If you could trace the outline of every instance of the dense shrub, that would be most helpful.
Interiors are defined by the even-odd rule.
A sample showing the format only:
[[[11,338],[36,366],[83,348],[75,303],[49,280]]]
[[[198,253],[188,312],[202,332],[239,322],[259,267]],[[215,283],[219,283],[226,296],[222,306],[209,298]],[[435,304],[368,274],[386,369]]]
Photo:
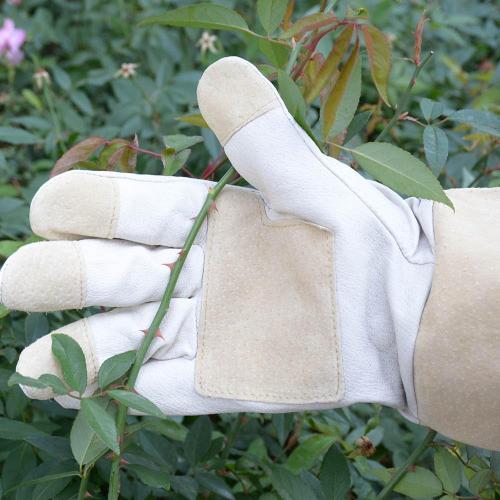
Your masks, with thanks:
[[[0,44],[0,257],[2,261],[25,243],[36,240],[28,225],[28,204],[61,155],[78,142],[91,136],[103,137],[96,154],[70,168],[117,169],[153,174],[172,173],[217,179],[224,167],[216,137],[200,124],[194,91],[204,67],[223,55],[239,55],[259,64],[271,77],[277,66],[284,68],[291,55],[264,48],[258,38],[236,32],[158,26],[136,27],[139,21],[192,2],[151,0],[117,1],[12,0],[0,6],[0,23],[11,44]],[[374,498],[395,468],[401,466],[428,431],[405,420],[395,411],[372,404],[337,410],[280,415],[218,415],[160,420],[150,417],[129,419],[133,430],[126,451],[122,479],[122,498],[259,498],[263,499]],[[349,148],[374,140],[395,113],[382,101],[398,102],[415,70],[414,30],[427,7],[421,58],[433,50],[435,54],[422,69],[410,96],[408,111],[385,137],[428,163],[444,187],[500,186],[498,141],[499,77],[497,66],[498,10],[492,1],[444,0],[427,5],[425,1],[359,0],[329,2],[337,14],[364,17],[386,34],[392,46],[393,62],[389,84],[378,81],[379,93],[370,77],[369,55],[364,47],[360,106],[352,95],[344,99],[358,114],[346,133]],[[70,448],[70,432],[76,413],[48,401],[29,401],[17,385],[8,385],[21,349],[41,336],[94,310],[28,315],[0,308],[0,489],[8,499],[70,499],[78,495],[80,468]],[[455,443],[439,435],[393,493],[393,497],[496,498],[500,495],[500,454]],[[95,465],[86,488],[95,499],[106,497],[110,465],[110,455],[104,455]],[[192,146],[188,164],[185,151],[165,152],[162,136],[201,134],[204,143]],[[227,0],[217,2],[237,10],[252,29],[264,35],[254,2]],[[313,103],[304,117],[315,136],[321,136],[317,105]],[[297,0],[293,21],[318,10],[316,2]],[[293,81],[281,80],[280,91],[288,96],[289,108],[298,102]],[[327,56],[336,33],[321,40],[317,51]],[[330,142],[342,144],[346,122]],[[351,162],[352,158],[330,144],[330,152]],[[307,80],[300,80],[299,89],[307,89]]]

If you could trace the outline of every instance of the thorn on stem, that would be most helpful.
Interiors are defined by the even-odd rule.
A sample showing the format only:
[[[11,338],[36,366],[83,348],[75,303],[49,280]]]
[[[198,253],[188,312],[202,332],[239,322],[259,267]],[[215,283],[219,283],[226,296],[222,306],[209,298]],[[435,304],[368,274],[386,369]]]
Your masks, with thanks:
[[[164,337],[162,335],[161,331],[158,329],[155,334],[155,337],[158,337],[163,339],[164,341]],[[141,331],[145,336],[148,335],[149,331],[149,329],[144,329],[146,330],[141,330]]]

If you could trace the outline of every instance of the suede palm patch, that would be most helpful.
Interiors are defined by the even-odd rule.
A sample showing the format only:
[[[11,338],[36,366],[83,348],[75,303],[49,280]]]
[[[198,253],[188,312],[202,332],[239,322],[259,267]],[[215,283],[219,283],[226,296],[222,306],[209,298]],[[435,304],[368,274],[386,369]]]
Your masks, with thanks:
[[[206,396],[255,401],[300,404],[338,401],[343,395],[343,382],[341,368],[340,339],[336,326],[336,314],[333,234],[325,229],[293,219],[272,221],[267,217],[260,195],[228,188],[217,199],[217,210],[210,213],[208,224],[208,237],[205,260],[204,292],[196,366],[196,391]]]

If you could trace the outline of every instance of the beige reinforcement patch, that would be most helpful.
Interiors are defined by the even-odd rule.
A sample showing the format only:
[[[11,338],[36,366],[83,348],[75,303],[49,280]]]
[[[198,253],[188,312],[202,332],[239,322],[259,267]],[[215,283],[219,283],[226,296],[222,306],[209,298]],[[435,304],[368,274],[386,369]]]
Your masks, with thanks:
[[[78,308],[83,308],[86,300],[86,273],[84,260],[77,241],[58,241],[56,242],[39,242],[26,245],[22,247],[9,258],[4,266],[0,288],[0,299],[9,309],[33,312],[44,312]]]
[[[196,390],[206,396],[255,401],[299,404],[339,401],[343,392],[343,379],[341,369],[340,340],[336,325],[336,314],[333,235],[327,230],[296,220],[271,221],[267,216],[261,198],[256,193],[227,189],[217,199],[217,209],[209,215],[208,238],[205,260],[204,293],[196,365]]]
[[[454,439],[485,448],[500,450],[500,256],[500,189],[459,189],[446,192],[455,205],[455,212],[441,204],[434,204],[434,227],[436,243],[436,262],[432,288],[423,315],[416,343],[414,374],[419,418],[421,422]]]

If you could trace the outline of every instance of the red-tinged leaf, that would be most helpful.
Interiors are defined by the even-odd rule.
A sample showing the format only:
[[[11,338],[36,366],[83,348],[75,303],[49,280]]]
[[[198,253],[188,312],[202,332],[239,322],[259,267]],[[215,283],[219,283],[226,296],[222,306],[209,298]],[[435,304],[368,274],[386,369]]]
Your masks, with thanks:
[[[93,152],[106,143],[106,139],[101,137],[89,137],[69,149],[56,163],[51,172],[51,176],[57,175],[71,169],[71,167],[79,162],[87,160]]]
[[[291,20],[295,7],[295,0],[289,0],[287,8],[285,12],[285,13],[282,24],[284,30],[288,30],[291,26]]]
[[[309,103],[313,101],[332,78],[336,71],[342,58],[347,50],[352,37],[353,29],[353,25],[347,25],[337,38],[331,51],[324,63],[321,67],[309,90],[306,95],[306,101]]]
[[[376,28],[370,25],[363,25],[362,29],[364,36],[371,69],[372,78],[380,96],[386,105],[390,106],[387,89],[391,67],[391,47],[389,42],[383,33]]]
[[[280,38],[287,39],[294,37],[294,38],[299,39],[306,33],[331,24],[338,19],[331,13],[318,12],[304,17],[300,19],[281,35]]]
[[[425,24],[428,20],[424,12],[418,21],[415,33],[414,57],[415,65],[419,65],[421,61],[421,51],[423,32]]]
[[[328,97],[326,100],[322,110],[323,130],[323,136],[325,140],[330,136],[333,137],[339,134],[342,130],[348,126],[354,115],[358,105],[361,88],[361,77],[359,53],[359,40],[350,55]]]
[[[127,148],[124,144],[123,146],[118,146],[114,152],[109,156],[106,167],[107,170],[114,170],[115,165],[120,161]]]
[[[310,90],[315,83],[319,72],[324,63],[325,59],[321,53],[315,53],[310,59],[307,63],[304,69],[302,81],[303,85],[303,93],[306,97]]]
[[[137,161],[137,148],[139,147],[139,143],[137,134],[135,134],[134,138],[130,143],[132,147],[129,147],[125,149],[119,161],[121,171],[128,173],[134,173],[136,169]]]

